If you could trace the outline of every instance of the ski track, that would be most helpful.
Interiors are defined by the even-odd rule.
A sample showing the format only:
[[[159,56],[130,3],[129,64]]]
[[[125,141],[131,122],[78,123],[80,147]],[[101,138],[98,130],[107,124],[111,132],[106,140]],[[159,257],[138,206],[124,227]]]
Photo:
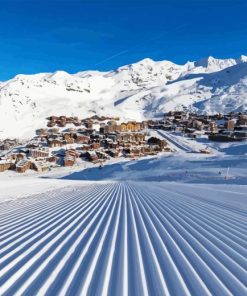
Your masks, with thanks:
[[[0,296],[26,295],[25,296],[58,295],[180,295],[246,295],[247,243],[247,214],[246,210],[247,195],[219,187],[215,190],[201,186],[183,185],[179,184],[130,182],[114,183],[109,182],[70,186],[43,193],[16,199],[10,198],[0,202]]]
[[[171,134],[173,133],[164,131],[160,130],[157,130],[157,133],[161,136],[166,140],[171,143],[179,150],[181,150],[188,153],[197,152],[188,145],[187,145],[180,140],[180,142],[177,137]]]

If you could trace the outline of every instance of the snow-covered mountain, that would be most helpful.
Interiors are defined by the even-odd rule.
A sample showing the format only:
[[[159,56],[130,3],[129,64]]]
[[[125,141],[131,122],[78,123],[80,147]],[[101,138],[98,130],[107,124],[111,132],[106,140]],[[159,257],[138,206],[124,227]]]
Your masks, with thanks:
[[[32,75],[19,75],[8,81],[0,83],[0,138],[7,137],[25,137],[31,135],[35,129],[45,124],[45,118],[50,115],[71,115],[83,117],[95,114],[104,115],[117,115],[126,120],[130,119],[141,120],[145,118],[157,117],[167,111],[177,109],[185,109],[209,113],[247,110],[247,56],[242,56],[238,59],[217,59],[210,57],[194,62],[188,62],[184,65],[178,65],[169,61],[156,62],[150,59],[145,59],[137,63],[124,66],[110,72],[86,71],[71,75],[63,71],[58,71],[54,73],[43,73]]]

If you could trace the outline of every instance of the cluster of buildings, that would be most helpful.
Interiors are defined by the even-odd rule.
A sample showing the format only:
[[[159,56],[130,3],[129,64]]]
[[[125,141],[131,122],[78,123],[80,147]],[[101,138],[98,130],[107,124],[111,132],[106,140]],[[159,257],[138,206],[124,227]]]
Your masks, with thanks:
[[[19,144],[18,140],[16,139],[4,139],[6,140],[0,141],[0,151],[4,151],[12,149],[14,147]]]
[[[180,131],[193,138],[202,135],[208,135],[209,140],[218,141],[238,141],[247,140],[247,113],[232,113],[226,114],[204,115],[197,114],[180,111],[167,112],[162,120],[150,120],[139,122],[134,121],[124,122],[119,122],[119,118],[94,116],[80,120],[78,117],[54,116],[47,118],[48,121],[47,126],[36,131],[36,136],[25,144],[22,144],[15,140],[6,139],[0,143],[0,172],[11,170],[22,173],[30,169],[40,172],[46,171],[58,166],[63,166],[67,167],[75,165],[80,159],[83,160],[101,164],[106,160],[110,158],[123,157],[135,158],[141,156],[154,155],[160,152],[171,151],[171,149],[166,141],[155,137],[149,137],[147,131],[151,129],[160,129],[170,131]]]
[[[209,140],[216,141],[228,142],[233,141],[240,141],[247,140],[247,112],[233,112],[226,114],[204,115],[192,113],[188,113],[183,111],[175,111],[173,112],[169,112],[165,114],[163,120],[157,121],[153,121],[149,122],[149,128],[157,129],[161,129],[171,131],[176,131],[184,133],[190,137],[195,138],[203,134],[208,135]]]
[[[30,169],[40,172],[49,171],[52,167],[61,166],[74,166],[79,159],[101,164],[107,159],[119,157],[127,157],[132,158],[149,155],[154,155],[163,151],[172,151],[166,141],[153,137],[148,137],[144,129],[148,128],[149,122],[132,122],[118,123],[119,118],[95,116],[81,120],[76,117],[56,116],[49,117],[47,127],[36,130],[36,136],[27,143],[23,145],[13,145],[14,149],[7,148],[4,154],[0,159],[0,171],[11,170],[22,173]]]
[[[53,127],[57,126],[60,127],[64,127],[69,124],[73,124],[75,126],[79,126],[84,125],[89,128],[90,126],[91,128],[92,123],[96,121],[98,122],[102,122],[108,120],[119,120],[119,117],[115,117],[103,116],[94,115],[94,116],[88,118],[82,119],[82,120],[77,117],[59,116],[51,116],[46,119],[48,120],[47,127]]]

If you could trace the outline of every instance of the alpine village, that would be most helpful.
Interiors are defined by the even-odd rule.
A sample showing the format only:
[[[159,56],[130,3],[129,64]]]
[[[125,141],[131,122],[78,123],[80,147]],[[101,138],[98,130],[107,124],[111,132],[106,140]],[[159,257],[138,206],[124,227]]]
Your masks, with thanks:
[[[242,141],[247,139],[247,113],[235,113],[210,115],[201,115],[179,111],[165,113],[162,120],[150,120],[139,122],[130,121],[121,123],[120,118],[100,116],[95,115],[81,120],[77,117],[55,116],[51,116],[47,118],[47,126],[36,131],[36,135],[31,139],[25,142],[15,139],[6,139],[0,140],[0,173],[9,170],[13,170],[19,173],[23,173],[29,170],[34,170],[38,172],[43,172],[48,171],[55,167],[70,167],[75,165],[79,161],[89,161],[102,168],[105,161],[111,158],[116,158],[123,157],[132,159],[161,153],[174,152],[166,139],[162,139],[151,135],[151,130],[164,130],[172,132],[177,132],[187,136],[192,139],[203,136],[207,136],[209,141],[219,141],[223,142],[238,141]],[[199,153],[211,153],[209,149],[197,151]]]

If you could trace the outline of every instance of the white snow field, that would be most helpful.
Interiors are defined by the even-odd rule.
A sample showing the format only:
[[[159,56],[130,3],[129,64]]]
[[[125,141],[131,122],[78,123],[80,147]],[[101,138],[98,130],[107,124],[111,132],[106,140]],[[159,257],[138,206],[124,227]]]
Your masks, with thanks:
[[[59,180],[68,186],[21,197],[6,197],[0,200],[0,248],[1,252],[0,263],[0,296],[26,295],[73,295],[237,295],[241,296],[246,295],[247,239],[247,185],[234,185],[184,184],[176,182],[85,182]]]

